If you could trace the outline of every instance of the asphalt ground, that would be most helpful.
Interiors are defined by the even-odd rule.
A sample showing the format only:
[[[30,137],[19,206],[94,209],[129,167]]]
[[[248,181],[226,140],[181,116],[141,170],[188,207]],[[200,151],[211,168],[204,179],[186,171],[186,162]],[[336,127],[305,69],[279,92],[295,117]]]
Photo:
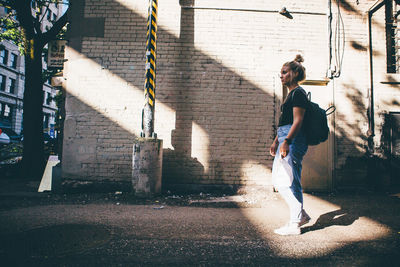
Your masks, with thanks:
[[[126,192],[96,193],[36,193],[39,182],[0,180],[0,262],[2,266],[399,266],[400,252],[400,195],[393,193],[375,193],[364,191],[329,194],[304,194],[305,208],[313,219],[303,227],[301,236],[280,236],[272,231],[287,222],[288,215],[287,206],[277,193],[264,190],[249,190],[239,195],[208,194],[204,193],[190,194],[177,194],[172,192],[150,199],[137,198]]]

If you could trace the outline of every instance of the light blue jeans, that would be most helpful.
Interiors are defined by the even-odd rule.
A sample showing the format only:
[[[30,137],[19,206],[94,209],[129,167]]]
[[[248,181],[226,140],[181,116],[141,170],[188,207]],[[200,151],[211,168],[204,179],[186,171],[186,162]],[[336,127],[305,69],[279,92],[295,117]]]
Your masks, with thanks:
[[[296,223],[300,222],[302,214],[303,206],[303,196],[301,182],[302,160],[308,149],[306,138],[303,131],[300,131],[289,146],[289,154],[287,155],[289,164],[292,168],[293,174],[293,182],[291,186],[287,187],[281,187],[276,188],[285,201],[289,207],[290,211],[290,223]],[[275,158],[280,157],[280,153],[279,152],[281,145],[287,136],[292,125],[285,125],[279,127],[277,132],[279,144],[276,154]]]

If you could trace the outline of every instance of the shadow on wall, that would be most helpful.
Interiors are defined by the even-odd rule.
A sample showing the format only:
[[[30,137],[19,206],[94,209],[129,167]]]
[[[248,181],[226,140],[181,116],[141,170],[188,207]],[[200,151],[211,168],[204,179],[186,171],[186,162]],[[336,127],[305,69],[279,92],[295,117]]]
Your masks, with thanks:
[[[173,149],[164,151],[163,179],[168,183],[201,183],[222,184],[227,183],[236,184],[245,179],[252,180],[243,173],[247,171],[244,165],[248,162],[265,167],[263,175],[268,175],[270,157],[267,153],[267,147],[273,134],[273,108],[267,104],[274,105],[273,95],[269,94],[254,84],[195,48],[194,41],[194,9],[181,9],[180,28],[179,38],[174,40],[179,50],[175,60],[176,64],[172,69],[175,73],[159,71],[158,78],[163,81],[159,83],[158,100],[171,106],[176,112],[175,128],[171,134],[171,141]],[[159,43],[159,64],[163,64],[164,55],[168,53],[170,44],[163,42],[164,33],[161,28]],[[171,78],[172,87],[167,88],[161,83]],[[200,155],[199,162],[196,157],[196,152]],[[172,102],[170,96],[175,98]],[[200,126],[197,130],[195,125]]]
[[[368,81],[367,88],[363,88],[360,82],[354,83],[344,82],[341,86],[346,90],[345,95],[352,108],[352,113],[347,108],[345,112],[337,109],[335,114],[336,140],[336,159],[337,159],[335,171],[336,183],[340,187],[354,187],[365,186],[371,189],[382,190],[386,190],[393,184],[398,182],[396,177],[390,174],[391,170],[390,163],[387,156],[378,155],[388,153],[387,148],[385,152],[385,145],[382,141],[379,147],[375,147],[377,155],[371,156],[367,156],[367,135],[369,118],[368,117],[368,101],[367,90],[370,86]],[[374,100],[375,116],[375,135],[379,135],[381,139],[385,139],[384,126],[376,123],[383,120],[378,117],[382,117],[390,110],[395,110],[399,108],[399,103],[393,95],[388,95],[382,96],[380,89],[383,85],[381,80],[376,77],[381,77],[380,69],[376,69],[377,60],[386,62],[386,52],[373,47],[374,77],[374,81],[375,95]],[[336,0],[335,2],[340,4],[345,21],[351,22],[354,15],[361,18],[367,16],[367,13],[364,14],[357,8],[356,3],[343,0]],[[369,57],[368,41],[365,46],[358,40],[349,40],[349,47],[364,54],[365,59]],[[373,30],[380,32],[385,32],[385,17],[380,20],[373,20]],[[400,90],[397,79],[392,75],[387,75],[387,81],[383,83],[389,84],[390,88],[397,91]],[[373,32],[372,40],[377,43],[377,38]],[[365,96],[360,92],[365,92]],[[337,101],[345,100],[341,99]]]
[[[168,185],[172,183],[227,182],[223,178],[241,180],[243,162],[250,161],[269,169],[272,162],[266,151],[273,136],[273,107],[260,103],[271,103],[273,96],[249,81],[238,73],[219,63],[194,47],[190,36],[178,38],[159,27],[157,101],[175,110],[175,124],[170,137],[172,147],[165,150],[163,182]],[[67,125],[69,130],[77,132],[65,134],[71,139],[66,142],[79,142],[83,149],[89,148],[86,154],[87,158],[82,157],[74,164],[81,164],[85,171],[82,176],[109,179],[109,172],[119,177],[130,177],[132,148],[132,141],[137,135],[114,117],[109,117],[106,108],[96,110],[87,103],[89,99],[82,99],[77,96],[69,95],[69,104],[74,103],[81,112],[75,114],[70,105],[69,116],[74,116],[76,125]],[[306,246],[299,248],[307,250],[309,254],[305,257],[286,255],[292,249],[271,248],[277,242],[269,242],[271,232],[263,232],[249,218],[249,225],[240,226],[254,229],[255,237],[263,237],[267,241],[256,249],[262,256],[269,255],[267,262],[306,264],[312,262],[318,265],[328,265],[334,262],[352,262],[352,256],[343,260],[342,256],[355,246],[370,248],[370,241],[379,241],[375,239],[359,241],[350,240],[346,243],[327,242],[328,245],[339,245],[325,254],[317,254]],[[108,44],[118,41],[120,36],[103,38],[92,38],[93,43],[101,39],[100,52],[76,50],[94,61],[101,61],[103,66],[115,75],[137,89],[139,97],[130,103],[139,107],[143,101],[142,96],[144,56],[132,57],[127,61],[121,61],[117,70],[107,64],[116,56]],[[382,211],[378,201],[371,204],[363,202],[360,207],[350,203],[340,203],[334,196],[325,200],[341,205],[338,211],[324,213],[315,225],[308,228],[309,233],[335,225],[346,226],[353,223],[358,217],[367,216],[378,221]],[[124,25],[129,31],[126,36],[126,42],[142,47],[139,52],[144,51],[144,36],[146,20],[134,12],[129,11],[133,20]],[[207,160],[201,162],[193,156],[194,130],[198,126],[204,133],[200,136],[208,141],[204,142]],[[347,128],[354,128],[354,124],[348,124],[339,130],[341,142],[348,142],[350,146],[354,146],[353,133],[348,133]],[[115,12],[127,12],[126,7],[110,0]],[[367,253],[363,259],[365,263],[376,262],[376,253]],[[382,221],[396,230],[397,221]],[[271,214],[262,214],[261,228]],[[171,56],[174,49],[180,49],[180,56]],[[340,121],[346,122],[345,114],[337,114]],[[217,71],[223,73],[225,78],[218,80]],[[399,202],[394,202],[392,206],[394,215]],[[64,152],[72,155],[77,154],[75,150],[66,151],[64,146]],[[354,108],[354,112],[364,114],[364,110]],[[96,126],[96,132],[90,132],[90,126]],[[132,75],[131,67],[138,72]],[[233,176],[225,178],[226,172]],[[226,94],[233,96],[227,100]],[[354,101],[354,106],[362,104]],[[140,117],[139,112],[132,115]],[[118,89],[112,93],[118,95]],[[355,131],[362,131],[355,126]],[[188,24],[185,29],[193,27]],[[212,77],[205,81],[204,77]],[[115,161],[121,161],[116,166]]]
[[[334,2],[338,3],[340,6],[342,8],[348,12],[355,13],[357,15],[362,16],[363,14],[358,10],[353,7],[348,1],[344,0],[335,0]]]
[[[158,113],[160,104],[165,105],[175,112],[175,124],[168,134],[169,128],[157,128],[157,120],[155,132],[171,146],[165,146],[163,164],[163,186],[174,184],[239,184],[248,181],[268,185],[272,158],[268,154],[269,145],[274,136],[275,99],[273,93],[275,88],[261,88],[230,68],[218,62],[194,46],[194,9],[182,9],[180,34],[178,38],[162,27],[158,27],[156,118],[164,118]],[[122,25],[118,25],[118,31],[126,32],[123,42],[118,34],[113,34],[115,25],[105,25],[103,36],[83,37],[85,44],[82,49],[79,40],[82,36],[71,36],[72,49],[97,63],[104,71],[108,71],[140,92],[143,87],[145,35],[146,29],[146,19],[114,0],[108,0],[112,10],[108,16],[129,12],[129,20]],[[66,125],[68,129],[77,128],[77,132],[67,136],[67,142],[80,142],[78,145],[87,150],[83,157],[77,158],[75,163],[81,166],[81,177],[96,179],[112,179],[117,176],[119,180],[130,177],[132,150],[132,141],[140,130],[134,131],[126,128],[124,123],[108,116],[106,106],[86,119],[94,123],[98,117],[102,119],[95,125],[101,128],[102,133],[113,133],[106,139],[92,137],[99,133],[88,133],[81,113],[74,113],[74,109],[69,108],[69,116],[79,118],[71,125]],[[342,144],[346,143],[348,149],[363,149],[355,145],[354,136],[359,136],[363,138],[364,134],[357,124],[348,123],[345,115],[337,111],[336,120],[344,123],[344,125],[337,124],[338,141]],[[348,94],[354,108],[354,112],[362,115],[366,121],[366,106],[358,100],[359,91],[353,88]],[[140,128],[140,112],[142,99],[133,99],[127,104],[136,106],[126,111],[137,117],[135,124]],[[129,57],[123,56],[113,49],[114,43],[121,43],[121,47],[126,46]],[[365,164],[356,169],[352,166],[353,174],[347,177],[361,176],[365,177]],[[88,101],[73,95],[69,96],[81,106]],[[93,6],[93,14],[105,15],[101,6]],[[64,153],[74,155],[76,151],[64,149]],[[96,45],[96,49],[90,49],[90,44]],[[338,154],[347,152],[338,150]],[[258,181],[251,180],[259,176]],[[272,46],[278,45],[271,41]],[[85,19],[81,17],[74,21]],[[114,65],[115,59],[119,65]]]
[[[155,128],[159,138],[170,140],[171,147],[164,150],[163,171],[163,184],[237,184],[243,182],[242,179],[253,179],[245,172],[252,171],[253,166],[257,164],[259,173],[255,174],[263,179],[260,183],[266,184],[270,170],[271,157],[267,153],[274,129],[274,97],[230,69],[216,61],[194,47],[193,35],[194,31],[193,10],[182,11],[180,38],[176,37],[160,26],[158,30],[156,118],[163,118],[157,111],[160,104],[165,105],[175,111],[175,126],[166,137],[166,129]],[[145,45],[146,19],[130,10],[130,20],[120,27],[129,31],[125,36],[124,44],[133,46],[131,57],[118,63],[117,68],[111,64],[115,57],[115,51],[109,49],[109,44],[120,40],[120,36],[111,35],[105,24],[104,37],[85,37],[84,41],[97,43],[96,49],[72,47],[84,56],[98,63],[107,71],[111,72],[127,82],[130,86],[142,90],[143,78],[144,54],[137,57],[132,56],[139,47],[143,47],[139,53],[143,53]],[[120,172],[108,162],[98,161],[109,154],[102,150],[105,141],[98,138],[95,142],[95,152],[87,162],[99,162],[98,168]],[[110,121],[110,126],[103,122],[104,130],[112,129],[116,136],[123,136],[124,142],[123,146],[129,147],[129,152],[123,155],[131,154],[131,140],[135,137],[117,121]],[[127,8],[112,0],[113,4],[113,12],[127,12]],[[79,124],[77,134],[83,144],[91,137],[86,135],[86,130],[80,133]],[[91,173],[84,172],[82,176],[96,177],[91,168],[93,164],[88,164]],[[130,159],[122,162],[128,170],[131,166]],[[135,106],[141,108],[142,99],[135,99]],[[69,108],[69,116],[81,116]],[[98,113],[92,117],[106,117],[108,113]],[[122,156],[110,148],[111,155]],[[140,112],[132,114],[140,119]],[[74,153],[65,149],[63,153]],[[125,169],[123,173],[130,177]],[[79,163],[86,168],[86,163]],[[79,162],[85,162],[84,158]],[[85,98],[80,101],[86,102]],[[74,142],[73,138],[69,141]]]
[[[79,111],[79,113],[72,116],[68,116],[65,121],[64,128],[63,153],[69,156],[62,158],[62,163],[64,170],[64,176],[69,179],[63,180],[63,186],[65,190],[71,190],[85,192],[90,192],[105,191],[110,192],[123,190],[130,191],[132,186],[130,180],[132,168],[132,158],[134,138],[138,137],[119,123],[119,122],[109,118],[106,114],[98,111],[85,101],[68,93],[67,98],[67,108]]]

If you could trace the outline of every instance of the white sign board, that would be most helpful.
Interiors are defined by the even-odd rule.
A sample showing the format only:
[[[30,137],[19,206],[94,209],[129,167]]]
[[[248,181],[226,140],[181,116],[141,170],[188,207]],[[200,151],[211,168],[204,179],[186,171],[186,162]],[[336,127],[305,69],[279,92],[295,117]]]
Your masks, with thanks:
[[[57,40],[49,42],[48,47],[48,56],[47,67],[50,68],[57,68],[62,69],[63,67],[64,60],[65,48],[67,41],[65,40]]]

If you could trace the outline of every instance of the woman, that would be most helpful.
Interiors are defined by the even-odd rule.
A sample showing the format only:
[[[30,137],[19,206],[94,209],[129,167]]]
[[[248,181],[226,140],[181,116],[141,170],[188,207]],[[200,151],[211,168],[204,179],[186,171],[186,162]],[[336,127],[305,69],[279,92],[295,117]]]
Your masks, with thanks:
[[[303,197],[301,183],[301,179],[302,161],[303,157],[307,151],[308,147],[302,126],[308,101],[305,90],[299,86],[299,83],[305,79],[305,69],[301,63],[304,61],[301,55],[297,55],[295,60],[285,63],[282,68],[280,77],[282,84],[288,88],[289,92],[285,101],[282,105],[277,134],[270,148],[270,154],[275,157],[273,168],[276,168],[280,158],[287,158],[293,174],[293,183],[289,186],[277,186],[276,188],[289,206],[290,212],[290,220],[288,224],[274,231],[278,235],[296,235],[301,234],[300,227],[309,222],[311,218],[303,209]]]

